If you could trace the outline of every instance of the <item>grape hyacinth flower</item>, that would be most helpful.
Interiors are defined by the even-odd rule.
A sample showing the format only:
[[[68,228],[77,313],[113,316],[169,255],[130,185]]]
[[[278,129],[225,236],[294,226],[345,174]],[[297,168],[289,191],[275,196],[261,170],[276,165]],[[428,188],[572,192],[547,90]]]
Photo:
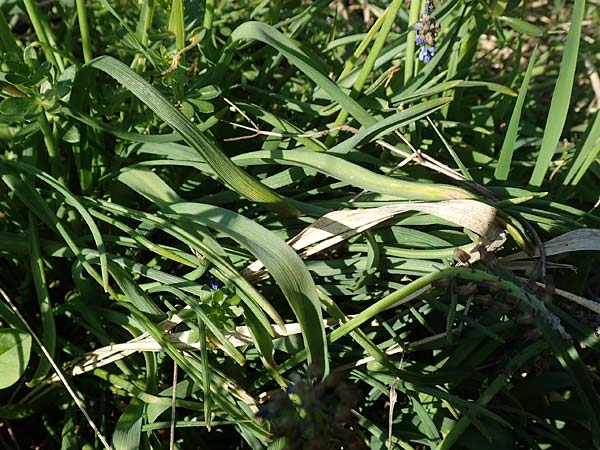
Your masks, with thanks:
[[[419,59],[425,63],[428,63],[434,55],[436,50],[435,44],[437,35],[440,29],[439,24],[430,16],[434,9],[433,0],[426,0],[425,4],[424,11],[421,15],[420,21],[416,23],[413,27],[417,34],[415,40],[420,49],[419,55]]]

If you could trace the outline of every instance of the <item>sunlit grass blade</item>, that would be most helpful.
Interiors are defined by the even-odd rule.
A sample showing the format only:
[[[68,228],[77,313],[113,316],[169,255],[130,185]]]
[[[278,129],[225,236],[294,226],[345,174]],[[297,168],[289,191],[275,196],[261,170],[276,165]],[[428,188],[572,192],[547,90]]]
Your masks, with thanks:
[[[578,152],[577,156],[571,165],[563,184],[577,185],[582,178],[593,163],[600,152],[600,112],[597,112],[595,118],[590,124],[586,132],[586,137]]]
[[[435,99],[428,100],[409,107],[403,110],[390,115],[384,119],[368,127],[363,128],[359,132],[330,149],[330,153],[342,154],[346,153],[362,145],[384,136],[399,128],[416,122],[420,119],[434,112],[450,102],[452,100],[447,97],[443,97]]]
[[[414,76],[415,58],[415,54],[416,42],[415,44],[416,32],[414,29],[409,29],[406,39],[406,51],[404,71],[404,84],[408,83]],[[422,9],[422,0],[413,0],[410,5],[409,18],[409,26],[412,27],[417,23]]]
[[[115,450],[132,450],[139,449],[141,440],[142,431],[141,429],[143,421],[144,411],[144,404],[136,398],[132,398],[116,423],[112,438],[112,443]]]
[[[82,44],[83,53],[84,57],[84,61],[87,63],[93,58],[91,41],[88,22],[86,7],[84,0],[76,0],[77,12],[79,26]]]
[[[533,172],[529,181],[532,186],[540,186],[544,180],[564,128],[570,105],[579,48],[579,44],[585,10],[585,0],[575,0],[568,34],[564,49],[558,77],[552,97],[540,150]]]
[[[521,114],[527,93],[530,79],[537,55],[537,46],[530,58],[524,78],[520,88],[518,96],[505,136],[498,160],[498,164],[495,170],[494,175],[497,180],[507,180],[512,160],[514,150],[517,139],[519,125],[521,118]]]
[[[168,215],[177,220],[180,217],[214,228],[232,238],[251,251],[257,258],[263,262],[287,299],[298,320],[303,331],[302,335],[309,354],[309,363],[315,363],[324,374],[328,373],[328,354],[321,311],[313,280],[301,259],[297,255],[287,244],[258,224],[230,211],[217,207],[193,203],[179,203],[166,206],[165,211],[173,211]]]
[[[232,41],[247,40],[251,39],[263,42],[271,46],[286,57],[290,62],[296,66],[311,79],[330,96],[332,100],[336,102],[358,121],[362,126],[369,126],[375,124],[375,119],[357,102],[344,92],[332,81],[328,77],[315,67],[310,58],[300,50],[293,41],[274,28],[266,24],[257,22],[247,22],[235,29],[231,36]],[[228,58],[232,56],[233,49],[229,49]],[[228,62],[222,58],[221,64]]]
[[[241,164],[259,164],[274,163],[297,166],[313,169],[354,186],[371,191],[389,195],[399,198],[414,200],[442,200],[466,198],[473,198],[474,195],[461,188],[448,185],[428,184],[401,180],[397,178],[389,177],[376,173],[334,155],[297,150],[280,151],[260,151],[248,153],[237,159]]]
[[[376,61],[380,54],[384,46],[386,40],[396,20],[399,10],[402,5],[402,0],[393,0],[384,13],[385,17],[371,49],[368,54],[354,83],[351,90],[351,98],[358,98],[363,89],[367,80],[374,68]],[[336,118],[334,126],[344,124],[350,111],[343,109]]]

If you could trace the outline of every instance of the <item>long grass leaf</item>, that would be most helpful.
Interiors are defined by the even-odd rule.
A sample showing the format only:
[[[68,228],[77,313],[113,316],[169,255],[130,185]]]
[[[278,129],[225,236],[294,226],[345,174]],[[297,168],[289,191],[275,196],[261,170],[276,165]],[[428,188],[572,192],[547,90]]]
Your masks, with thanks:
[[[323,373],[328,373],[328,354],[321,311],[314,283],[304,264],[296,253],[284,242],[274,234],[258,224],[242,216],[219,207],[194,203],[180,203],[170,205],[165,209],[176,214],[168,214],[175,219],[182,217],[215,229],[227,235],[251,251],[260,260],[264,263],[288,301],[302,329],[304,342],[309,354],[309,363],[315,363]]]
[[[63,197],[66,203],[76,209],[83,219],[90,230],[100,256],[100,261],[102,280],[102,286],[106,292],[108,289],[108,278],[107,261],[105,253],[105,247],[102,235],[87,209],[80,203],[79,199],[75,196],[57,180],[48,174],[40,170],[33,166],[16,161],[10,161],[2,160],[0,164],[5,164],[13,167],[22,172],[26,172],[35,176],[48,185]]]
[[[500,153],[497,166],[495,170],[494,175],[497,180],[507,180],[512,160],[514,150],[517,139],[518,129],[521,117],[522,110],[528,89],[531,75],[535,62],[537,54],[537,46],[530,58],[524,78],[520,88],[517,100],[508,126]]]
[[[355,164],[333,155],[300,150],[277,151],[260,151],[247,153],[236,159],[245,164],[259,164],[274,163],[297,166],[313,169],[354,186],[371,191],[411,200],[440,200],[472,198],[475,196],[464,189],[448,185],[429,184],[405,181],[375,173]]]
[[[296,66],[318,85],[321,88],[336,102],[359,122],[362,126],[368,126],[373,125],[376,121],[361,105],[344,92],[332,81],[324,74],[316,68],[310,57],[303,52],[293,41],[274,28],[267,24],[256,22],[248,22],[241,25],[233,31],[231,38],[233,42],[244,39],[245,40],[251,39],[260,41],[271,46],[286,57],[290,62]]]
[[[585,0],[575,0],[568,34],[564,49],[558,77],[552,97],[540,150],[533,172],[529,181],[531,185],[538,186],[542,184],[551,162],[563,130],[569,109],[577,61],[581,31],[585,10]]]
[[[40,315],[42,330],[42,335],[41,339],[50,356],[54,358],[54,354],[56,347],[56,328],[51,301],[47,285],[43,259],[41,254],[40,241],[37,224],[31,211],[29,214],[29,230],[31,271],[36,292],[40,309]],[[29,383],[32,386],[37,384],[43,380],[47,375],[51,368],[50,362],[45,358],[41,358],[37,368]]]
[[[576,158],[571,165],[563,184],[577,185],[586,172],[593,163],[600,152],[600,111],[596,113],[595,119],[590,124],[587,130],[585,139],[578,153]]]
[[[103,56],[90,61],[86,66],[100,70],[114,78],[145,104],[166,123],[179,133],[190,146],[200,154],[223,182],[244,197],[287,215],[298,215],[297,209],[286,202],[282,198],[231,162],[229,158],[190,121],[152,86],[123,63],[111,57]]]

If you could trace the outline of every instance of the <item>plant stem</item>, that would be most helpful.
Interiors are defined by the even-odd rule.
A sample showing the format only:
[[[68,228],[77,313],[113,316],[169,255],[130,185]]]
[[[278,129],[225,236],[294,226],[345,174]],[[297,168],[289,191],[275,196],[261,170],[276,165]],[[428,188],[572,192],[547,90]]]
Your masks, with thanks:
[[[78,18],[84,58],[85,63],[89,62],[93,57],[90,37],[87,17],[85,0],[76,0]]]
[[[406,85],[414,75],[415,51],[416,43],[415,45],[416,31],[412,27],[418,20],[420,12],[422,8],[422,0],[412,0],[409,15],[409,31],[407,37],[407,42],[405,62],[404,82]]]
[[[43,135],[51,168],[51,175],[59,180],[63,184],[65,184],[65,180],[62,174],[61,162],[60,159],[59,148],[52,130],[50,123],[49,123],[47,114],[44,110],[38,117],[38,122]]]
[[[23,0],[26,10],[38,39],[42,45],[43,51],[45,56],[48,61],[58,68],[61,73],[64,69],[64,65],[59,53],[53,50],[58,47],[56,45],[56,40],[46,20],[42,17],[38,8],[32,0]]]
[[[385,18],[372,48],[367,57],[355,82],[350,95],[353,98],[357,98],[360,94],[365,84],[375,65],[375,63],[383,48],[386,40],[398,14],[399,9],[402,5],[402,0],[394,0],[390,6],[385,11]],[[347,110],[343,109],[339,113],[334,126],[338,126],[345,123],[349,114]],[[333,132],[328,138],[329,144],[334,139]],[[373,28],[378,24],[376,23]]]

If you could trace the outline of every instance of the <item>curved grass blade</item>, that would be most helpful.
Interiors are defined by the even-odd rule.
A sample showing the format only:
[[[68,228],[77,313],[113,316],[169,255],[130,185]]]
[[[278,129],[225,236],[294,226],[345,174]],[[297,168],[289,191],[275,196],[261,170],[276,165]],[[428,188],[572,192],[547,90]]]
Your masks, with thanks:
[[[377,122],[359,103],[343,92],[341,88],[315,67],[310,57],[300,50],[296,44],[289,38],[274,28],[267,24],[258,22],[246,22],[235,29],[231,35],[232,42],[234,42],[244,39],[248,40],[252,39],[260,41],[274,48],[283,55],[321,88],[336,102],[359,122],[362,126],[371,126]],[[221,63],[225,63],[231,56],[233,50],[229,50],[226,55],[222,59]]]
[[[216,251],[205,243],[201,237],[196,236],[167,220],[154,214],[146,213],[128,208],[98,199],[88,199],[89,203],[112,213],[152,224],[199,252],[218,269],[220,273],[239,288],[240,295],[244,302],[259,319],[265,329],[271,330],[270,323],[265,314],[272,318],[277,325],[285,327],[283,320],[275,309],[248,281],[243,278],[231,264]]]
[[[247,248],[264,263],[288,301],[303,331],[303,337],[308,353],[309,363],[315,363],[324,374],[328,373],[328,354],[322,315],[315,285],[309,273],[301,259],[285,242],[268,230],[250,219],[219,207],[197,203],[185,202],[170,205],[164,209],[173,213],[167,214],[175,220],[185,218],[217,230],[225,234]]]
[[[449,185],[435,184],[429,184],[405,181],[375,173],[369,170],[328,153],[317,153],[301,150],[288,150],[284,151],[276,150],[274,151],[260,151],[247,153],[236,158],[236,162],[244,164],[256,164],[275,163],[310,168],[357,187],[371,191],[411,200],[428,200],[432,201],[441,200],[475,198],[473,194],[461,188]]]
[[[112,442],[115,450],[132,450],[139,449],[140,445],[144,412],[144,404],[137,398],[132,398],[129,404],[125,409],[118,420],[113,433]]]
[[[105,291],[108,291],[108,270],[104,244],[102,236],[88,211],[73,194],[54,178],[42,171],[30,165],[15,161],[0,160],[0,167],[4,165],[15,168],[23,172],[29,172],[49,185],[63,197],[66,203],[75,208],[81,215],[91,232],[100,255],[101,275],[101,280],[99,280]],[[51,211],[35,189],[17,177],[4,174],[3,179],[17,194],[23,202],[27,204],[31,211],[39,217],[48,225],[59,232],[72,251],[78,255],[82,254],[66,229]],[[84,263],[87,271],[92,277],[97,279],[97,272],[89,264]]]
[[[123,63],[111,57],[102,56],[93,60],[85,66],[103,71],[120,83],[146,105],[166,123],[181,135],[186,142],[203,157],[206,162],[215,172],[221,181],[246,198],[261,204],[285,215],[298,215],[299,211],[293,206],[267,187],[238,167],[188,119],[166,99],[152,86]]]
[[[156,203],[170,217],[177,221],[184,220],[184,224],[189,220],[217,230],[225,234],[250,250],[268,269],[287,299],[303,331],[303,337],[308,353],[309,363],[315,363],[324,374],[328,373],[328,354],[321,310],[314,282],[303,262],[293,249],[270,231],[253,221],[235,213],[219,207],[191,202],[173,202],[177,195],[155,173],[130,170],[122,174],[120,179],[137,192]]]
[[[423,102],[389,116],[373,125],[360,130],[357,134],[330,149],[329,153],[344,154],[361,145],[379,138],[399,128],[414,122],[432,113],[452,101],[452,99],[447,97],[444,97]]]
[[[571,21],[561,63],[558,77],[552,98],[539,154],[533,172],[529,181],[532,186],[540,186],[543,181],[549,167],[564,127],[569,108],[575,73],[581,32],[585,9],[585,0],[575,0]]]
[[[393,0],[381,17],[385,16],[384,20],[371,49],[368,54],[352,87],[351,94],[351,98],[356,98],[362,91],[366,82],[374,67],[377,59],[383,48],[386,40],[396,20],[399,10],[402,5],[402,0]],[[335,125],[340,125],[345,123],[348,116],[348,111],[343,109],[338,115],[335,121]]]

